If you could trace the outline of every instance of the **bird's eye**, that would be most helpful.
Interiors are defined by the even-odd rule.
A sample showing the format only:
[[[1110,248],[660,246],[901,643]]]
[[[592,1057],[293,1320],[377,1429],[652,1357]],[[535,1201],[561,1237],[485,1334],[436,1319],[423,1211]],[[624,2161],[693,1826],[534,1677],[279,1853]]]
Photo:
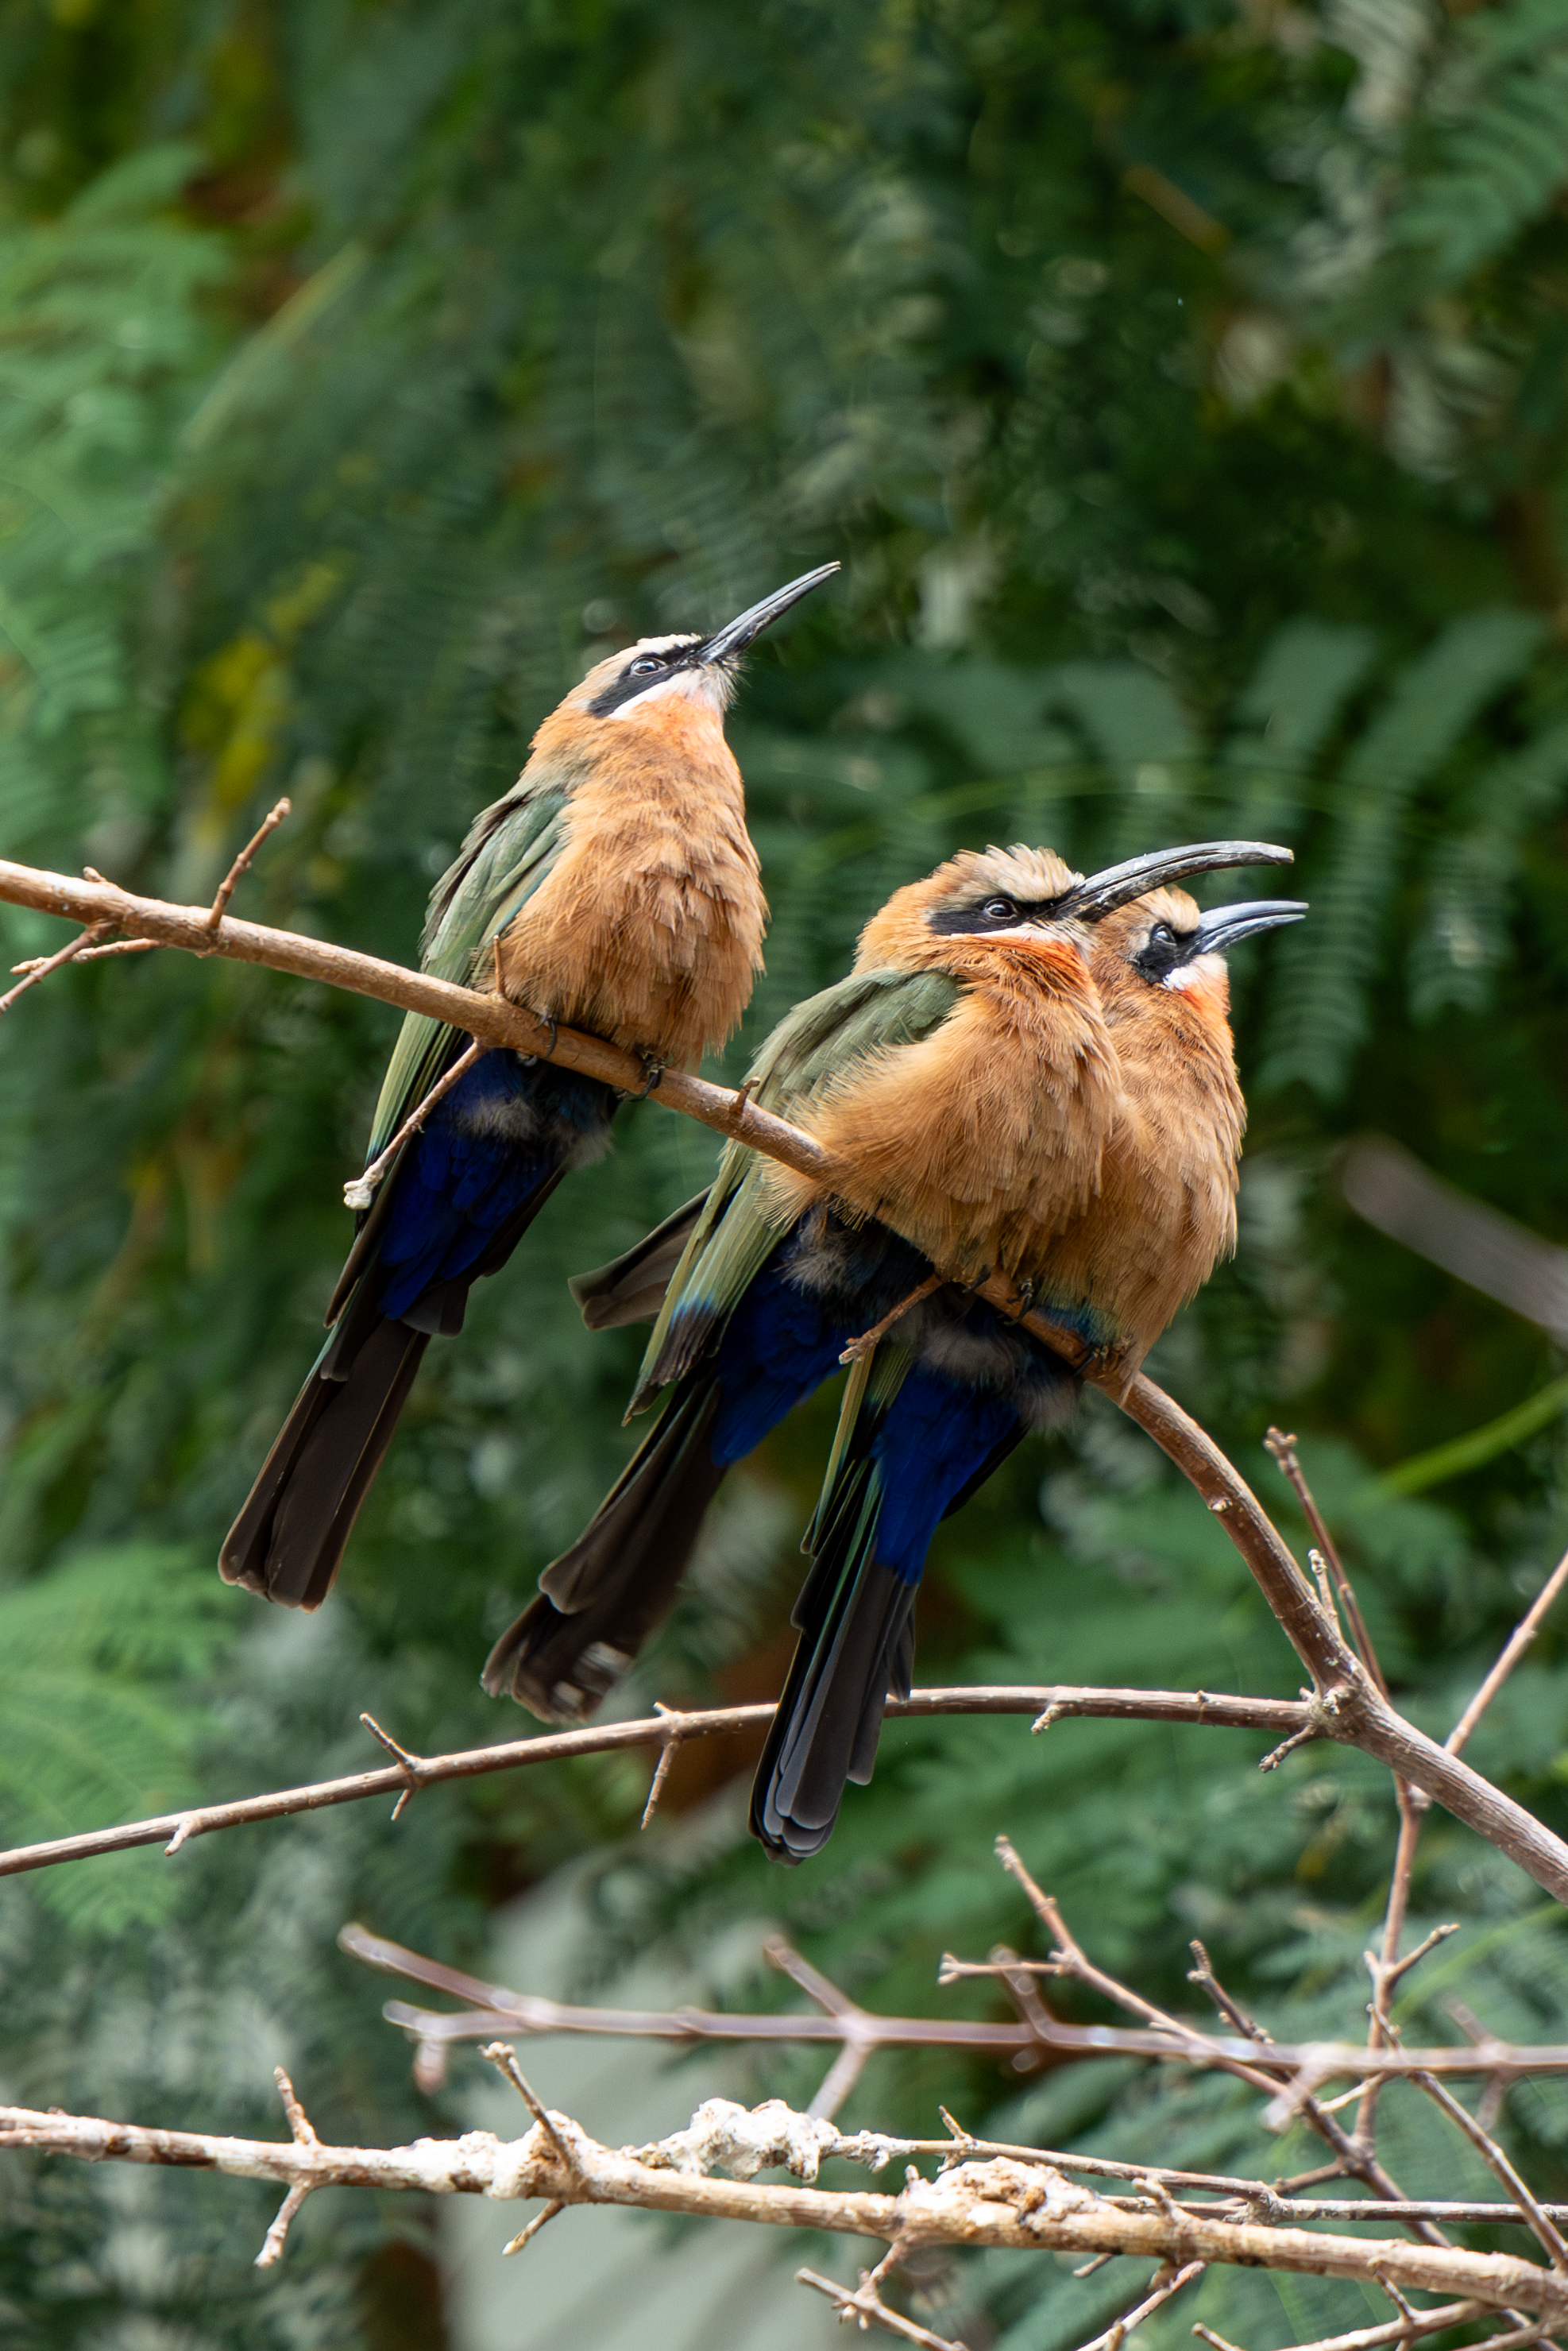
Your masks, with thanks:
[[[979,911],[987,920],[999,923],[1016,920],[1018,910],[1013,901],[1005,896],[995,896],[983,903]]]
[[[1169,925],[1162,923],[1155,925],[1151,932],[1148,945],[1161,947],[1175,946],[1175,935]]]
[[[664,662],[655,656],[644,655],[631,663],[627,674],[632,677],[644,677],[657,674],[664,666]]]

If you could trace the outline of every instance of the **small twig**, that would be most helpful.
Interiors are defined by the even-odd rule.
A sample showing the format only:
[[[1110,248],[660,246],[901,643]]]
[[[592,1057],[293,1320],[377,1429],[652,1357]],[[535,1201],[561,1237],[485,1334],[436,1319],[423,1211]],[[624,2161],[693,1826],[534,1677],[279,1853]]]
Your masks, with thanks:
[[[1396,1773],[1395,1782],[1400,1825],[1378,1964],[1373,1969],[1374,1990],[1368,2046],[1375,2049],[1386,2044],[1389,2035],[1392,1989],[1408,1963],[1398,1962],[1398,1947],[1406,1921],[1415,1858],[1430,1798]],[[1546,1615],[1568,1578],[1568,1556],[1566,1552],[1518,1625],[1444,1744],[1447,1752],[1458,1755],[1491,1701],[1533,1641]],[[1378,2085],[1373,2085],[1361,2111],[1355,2133],[1358,2143],[1372,2147],[1375,2139]],[[1500,2108],[1500,2095],[1493,2102]]]
[[[345,1207],[361,1213],[371,1206],[375,1191],[406,1142],[422,1128],[432,1111],[472,1067],[492,1049],[487,1043],[476,1039],[413,1109],[376,1159],[342,1188]]]
[[[942,1287],[945,1277],[938,1273],[932,1273],[871,1328],[848,1343],[839,1356],[840,1364],[849,1365],[869,1356],[885,1333],[918,1304]]]
[[[1489,2314],[1485,2305],[1471,2302],[1458,2302],[1413,2314],[1413,2321],[1403,2318],[1293,2347],[1295,2351],[1377,2351],[1379,2346],[1445,2330]],[[1235,2351],[1224,2339],[1203,2325],[1195,2325],[1192,2331],[1222,2351]]]
[[[1261,1771],[1271,1771],[1279,1767],[1291,1753],[1322,1735],[1313,1724],[1295,1731],[1260,1759],[1258,1768]]]
[[[1568,1579],[1568,1553],[1565,1553],[1516,1627],[1486,1677],[1444,1743],[1447,1752],[1457,1755],[1461,1751],[1490,1702],[1534,1640],[1546,1615]]]
[[[1411,2078],[1437,2104],[1479,2154],[1523,2214],[1556,2271],[1568,2269],[1568,2243],[1496,2140],[1430,2073],[1416,2072]]]
[[[1192,2261],[1173,2272],[1168,2262],[1162,2267],[1143,2298],[1121,2314],[1105,2330],[1081,2347],[1081,2351],[1118,2351],[1128,2335],[1187,2284],[1202,2275],[1207,2265],[1203,2261]]]
[[[852,2291],[805,2267],[796,2271],[796,2280],[824,2294],[831,2301],[841,2320],[857,2319],[862,2332],[873,2325],[930,2351],[966,2351],[966,2346],[953,2339],[941,2337],[888,2308],[881,2300],[871,2282],[872,2273],[862,2271],[861,2287]]]
[[[566,2209],[565,2200],[552,2198],[502,2249],[503,2256],[510,2256],[519,2252],[551,2220]]]
[[[4,1015],[26,993],[55,970],[74,960],[104,938],[112,925],[104,922],[88,928],[53,955],[32,962],[26,968],[26,976],[0,998],[0,1016]]]
[[[1376,2283],[1394,2304],[1407,2330],[1418,2314],[1398,2287],[1384,2274],[1381,2267],[1375,2266],[1370,2273]]]
[[[104,944],[89,946],[80,946],[73,959],[83,960],[148,952],[156,948],[161,943],[153,939],[134,938],[110,941]],[[56,958],[39,956],[23,961],[10,967],[14,975],[40,974],[53,966]]]
[[[1388,1697],[1387,1687],[1355,1594],[1329,1530],[1322,1515],[1295,1451],[1296,1437],[1270,1426],[1263,1444],[1291,1484],[1310,1526],[1315,1547],[1322,1555],[1350,1625],[1352,1636],[1363,1661],[1383,1697]]]
[[[236,857],[215,893],[207,920],[209,929],[215,933],[220,926],[229,903],[239,882],[267,839],[291,813],[291,801],[285,796],[277,802],[253,837]]]
[[[391,1818],[395,1823],[414,1793],[418,1792],[423,1763],[423,1760],[406,1750],[367,1712],[361,1712],[360,1719],[361,1723],[398,1761],[406,1782],[394,1805]]]
[[[1436,1927],[1415,1949],[1387,1968],[1377,1956],[1369,1950],[1363,1955],[1374,1981],[1390,1990],[1424,1958],[1459,1929],[1459,1922],[1448,1922]]]
[[[640,1830],[646,1830],[654,1816],[680,1742],[680,1731],[674,1726],[681,1719],[676,1711],[654,1700],[655,1713],[670,1724],[664,1734],[663,1744],[640,1822]]]
[[[1188,1944],[1196,1963],[1187,1974],[1187,1980],[1200,1986],[1208,1995],[1220,2013],[1243,2035],[1261,2044],[1270,2044],[1271,2037],[1228,1992],[1216,1975],[1208,1952],[1202,1941],[1195,1938]]]
[[[289,2187],[276,2216],[267,2231],[261,2249],[255,2259],[254,2267],[264,2269],[272,2266],[281,2258],[289,2227],[312,2189],[312,2183],[299,2179]]]
[[[1315,1547],[1308,1551],[1308,1561],[1317,1584],[1321,1603],[1326,1615],[1337,1625],[1338,1619],[1334,1592],[1324,1554]]]
[[[781,1938],[769,1937],[763,1943],[763,1954],[768,1964],[790,1978],[823,2012],[838,2022],[842,2046],[806,2110],[813,2117],[830,2121],[852,2092],[870,2055],[885,2043],[883,2023],[853,2001]]]
[[[310,2147],[318,2147],[320,2142],[298,2099],[289,2076],[282,2067],[274,2067],[274,2077],[280,2095],[292,2136],[297,2145]]]
[[[555,2148],[561,2162],[569,2173],[575,2173],[579,2168],[576,2157],[521,2072],[514,2049],[507,2043],[497,2041],[486,2045],[479,2053],[497,2067],[512,2085]]]

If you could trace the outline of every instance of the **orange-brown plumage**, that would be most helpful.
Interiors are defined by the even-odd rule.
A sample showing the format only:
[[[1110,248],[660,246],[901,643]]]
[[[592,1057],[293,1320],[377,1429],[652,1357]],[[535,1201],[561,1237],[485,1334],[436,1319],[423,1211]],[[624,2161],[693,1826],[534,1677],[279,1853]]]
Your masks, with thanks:
[[[480,989],[495,987],[549,1020],[594,1031],[654,1064],[689,1066],[733,1031],[760,968],[767,910],[745,821],[741,777],[722,733],[737,657],[765,626],[833,569],[831,564],[779,591],[712,634],[649,638],[598,664],[538,728],[518,784],[478,818],[432,897],[421,952],[425,969]],[[316,1607],[326,1595],[430,1338],[460,1331],[471,1282],[499,1269],[563,1177],[605,1150],[619,1096],[610,1087],[543,1061],[497,1050],[466,1064],[462,1034],[423,1015],[407,1017],[384,1081],[369,1156],[392,1158],[380,1197],[368,1208],[328,1315],[335,1334],[308,1379],[223,1548],[222,1573],[284,1604]],[[428,1113],[395,1143],[416,1103]]]
[[[1071,919],[1001,935],[945,935],[929,927],[933,911],[959,896],[983,897],[989,890],[1036,902],[1064,893],[1077,878],[1051,852],[1020,848],[960,853],[927,878],[896,893],[862,932],[854,970],[937,971],[956,983],[956,1002],[939,1027],[918,1041],[877,1049],[830,1082],[793,1114],[835,1157],[833,1177],[818,1182],[776,1166],[768,1176],[781,1222],[829,1196],[856,1214],[882,1218],[938,1264],[974,1280],[997,1268],[1025,1280],[1040,1271],[1056,1234],[1093,1198],[1119,1092],[1115,1058],[1089,969],[1089,930]]]
[[[1134,961],[1157,924],[1166,924],[1179,936],[1197,933],[1200,911],[1186,892],[1166,887],[1107,916],[1095,929],[1090,964],[1120,1071],[1121,1098],[1103,1154],[1099,1194],[1055,1240],[1039,1291],[1045,1309],[1092,1306],[1133,1371],[1179,1308],[1191,1298],[1235,1243],[1238,1165],[1246,1111],[1234,1066],[1225,962],[1206,953],[1163,981],[1152,984]]]
[[[522,781],[567,789],[559,849],[548,878],[501,935],[500,958],[505,993],[539,1013],[673,1066],[689,1066],[733,1033],[759,970],[767,915],[757,855],[746,830],[742,778],[722,731],[727,674],[695,672],[607,718],[591,716],[590,705],[627,659],[622,653],[598,666],[538,730]]]

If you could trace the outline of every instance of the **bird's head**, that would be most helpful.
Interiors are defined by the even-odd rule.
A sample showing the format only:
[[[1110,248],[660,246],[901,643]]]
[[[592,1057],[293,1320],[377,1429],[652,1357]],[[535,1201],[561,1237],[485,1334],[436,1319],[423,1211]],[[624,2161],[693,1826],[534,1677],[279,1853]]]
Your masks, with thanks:
[[[1290,851],[1260,843],[1221,841],[1146,853],[1084,878],[1050,851],[1023,845],[959,852],[925,879],[896,892],[862,932],[856,967],[939,967],[973,979],[1047,961],[1065,969],[1097,967],[1108,949],[1120,968],[1134,970],[1141,985],[1178,985],[1187,964],[1196,958],[1224,973],[1217,959],[1225,946],[1273,923],[1295,919],[1305,908],[1273,903],[1228,906],[1204,918],[1186,893],[1169,886],[1185,877],[1240,864],[1291,862]]]
[[[814,588],[841,569],[833,560],[790,582],[711,633],[688,632],[645,638],[597,664],[569,695],[561,708],[611,726],[664,720],[684,707],[721,721],[734,690],[742,655],[765,629]]]
[[[1229,1008],[1225,952],[1251,935],[1301,919],[1309,910],[1303,902],[1261,901],[1228,904],[1204,914],[1185,890],[1164,885],[1114,909],[1096,929],[1091,965],[1109,1018],[1146,1010],[1160,1003],[1174,1016],[1183,1008],[1224,1019]],[[1284,852],[1274,852],[1273,862],[1283,862]]]

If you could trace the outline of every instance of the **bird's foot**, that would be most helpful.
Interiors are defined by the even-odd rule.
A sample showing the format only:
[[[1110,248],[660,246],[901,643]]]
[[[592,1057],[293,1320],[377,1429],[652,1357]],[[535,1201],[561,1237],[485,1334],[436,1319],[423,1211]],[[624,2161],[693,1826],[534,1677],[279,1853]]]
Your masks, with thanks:
[[[667,1064],[661,1061],[648,1049],[640,1049],[637,1055],[644,1073],[644,1081],[636,1098],[647,1099],[662,1081],[666,1072]]]
[[[553,1059],[559,1040],[559,1023],[554,1016],[525,1004],[518,1006],[538,1026],[547,1030],[549,1041],[543,1051],[519,1054],[518,1059],[527,1066],[540,1061],[549,1061]]]
[[[1006,1318],[1015,1325],[1022,1322],[1034,1309],[1036,1299],[1035,1284],[1031,1279],[1027,1277],[1015,1283],[1015,1305]]]

